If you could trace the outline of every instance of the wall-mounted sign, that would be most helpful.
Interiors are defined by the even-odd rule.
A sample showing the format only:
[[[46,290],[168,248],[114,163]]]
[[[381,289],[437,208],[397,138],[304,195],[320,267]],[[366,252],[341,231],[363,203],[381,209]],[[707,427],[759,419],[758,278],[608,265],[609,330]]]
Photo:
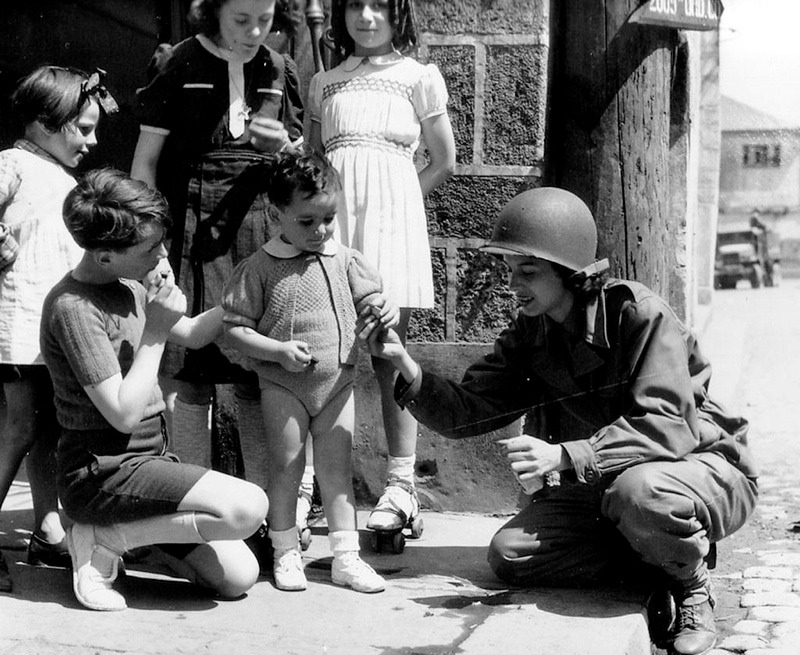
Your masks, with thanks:
[[[629,20],[630,22],[673,27],[681,29],[698,30],[714,30],[719,28],[720,18],[724,9],[721,0],[647,0],[633,12]]]

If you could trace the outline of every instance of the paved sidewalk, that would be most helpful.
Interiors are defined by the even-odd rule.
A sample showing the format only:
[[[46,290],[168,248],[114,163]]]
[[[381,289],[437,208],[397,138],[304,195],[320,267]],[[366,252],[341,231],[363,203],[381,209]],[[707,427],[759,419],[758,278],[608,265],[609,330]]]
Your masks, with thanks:
[[[244,600],[222,602],[203,596],[185,582],[154,572],[151,561],[147,570],[134,566],[119,586],[129,604],[128,611],[101,614],[81,608],[73,597],[69,572],[24,565],[27,530],[32,522],[27,485],[16,484],[0,516],[0,546],[11,566],[16,589],[12,595],[0,594],[0,655],[113,653],[308,654],[448,654],[481,655],[502,651],[508,655],[540,653],[559,655],[650,655],[650,646],[640,598],[617,591],[544,590],[533,592],[505,589],[493,576],[485,560],[486,544],[505,518],[462,514],[424,513],[425,531],[421,539],[408,541],[403,555],[371,553],[367,533],[362,533],[363,554],[388,580],[388,589],[379,595],[362,594],[330,584],[330,556],[324,528],[315,528],[311,547],[304,555],[309,582],[308,590],[297,594],[275,590],[269,578],[262,578]],[[367,513],[360,513],[359,524],[364,525]]]
[[[785,278],[781,287],[755,290],[743,289],[715,293],[713,316],[702,335],[701,346],[713,364],[712,393],[732,409],[742,413],[752,423],[749,441],[761,469],[759,505],[745,527],[720,544],[718,570],[712,575],[719,601],[716,613],[720,637],[717,648],[707,655],[798,655],[800,648],[800,477],[800,444],[797,415],[797,396],[800,389],[800,341],[797,337],[800,323],[800,306],[797,302],[800,280]]]

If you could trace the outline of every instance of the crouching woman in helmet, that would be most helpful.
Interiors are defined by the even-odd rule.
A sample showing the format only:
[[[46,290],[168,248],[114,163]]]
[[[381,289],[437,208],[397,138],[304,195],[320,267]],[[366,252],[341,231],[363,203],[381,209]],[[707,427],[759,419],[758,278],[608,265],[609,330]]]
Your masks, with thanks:
[[[495,342],[493,352],[471,366],[458,383],[421,369],[390,330],[369,343],[373,354],[390,360],[399,372],[394,398],[423,424],[452,439],[493,431],[526,415],[527,434],[499,441],[515,474],[532,497],[526,507],[499,530],[490,544],[488,559],[497,576],[510,583],[528,586],[579,586],[644,580],[643,572],[677,614],[668,635],[670,652],[689,655],[709,651],[716,639],[708,567],[712,545],[743,526],[757,500],[756,471],[747,447],[747,421],[728,413],[708,396],[710,367],[690,332],[661,298],[640,283],[608,278],[606,260],[596,261],[597,232],[591,211],[577,196],[557,188],[537,188],[516,196],[502,210],[484,251],[501,256],[509,268],[509,285],[519,302],[519,314]]]

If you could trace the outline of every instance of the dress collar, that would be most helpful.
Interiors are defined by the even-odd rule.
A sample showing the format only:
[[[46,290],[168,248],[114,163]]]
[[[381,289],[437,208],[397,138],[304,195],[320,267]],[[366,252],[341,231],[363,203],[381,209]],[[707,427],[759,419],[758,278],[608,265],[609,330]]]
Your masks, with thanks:
[[[48,152],[35,143],[25,138],[21,138],[14,143],[14,147],[18,149],[23,150],[36,155],[61,167],[61,168],[65,168],[62,163]]]
[[[366,61],[376,66],[388,66],[403,60],[405,57],[394,49],[392,52],[380,55],[375,55],[366,57],[362,57],[354,55],[349,56],[342,64],[343,69],[347,72],[351,72],[358,68],[363,63]]]
[[[261,247],[266,253],[277,258],[284,259],[290,259],[302,255],[318,255],[332,256],[336,254],[338,250],[337,242],[331,239],[325,242],[321,251],[315,252],[304,251],[285,241],[278,234]]]
[[[225,50],[221,48],[208,37],[202,34],[197,34],[196,37],[198,41],[206,51],[219,59],[229,62],[241,64],[247,63],[253,59],[260,50],[261,46],[251,58],[245,59],[236,56],[236,54],[231,50]]]

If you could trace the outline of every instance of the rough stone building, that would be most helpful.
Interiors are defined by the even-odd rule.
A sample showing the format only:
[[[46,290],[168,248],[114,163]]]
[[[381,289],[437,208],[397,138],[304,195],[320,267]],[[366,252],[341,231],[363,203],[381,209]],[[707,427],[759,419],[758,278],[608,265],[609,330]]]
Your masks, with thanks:
[[[720,225],[746,224],[754,211],[759,211],[759,219],[781,237],[781,259],[784,267],[797,268],[800,263],[800,126],[790,124],[738,101],[723,96],[720,104],[721,126]]]

